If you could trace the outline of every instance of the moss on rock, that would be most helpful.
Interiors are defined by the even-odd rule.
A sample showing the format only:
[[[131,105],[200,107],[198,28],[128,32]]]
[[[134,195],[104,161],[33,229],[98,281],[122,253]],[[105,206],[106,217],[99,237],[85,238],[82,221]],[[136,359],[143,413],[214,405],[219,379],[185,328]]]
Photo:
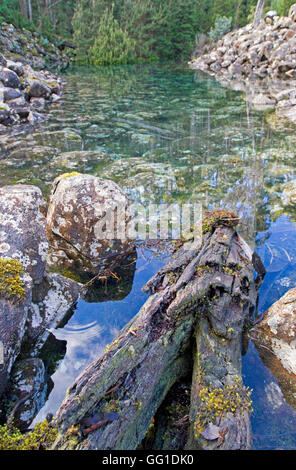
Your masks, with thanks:
[[[0,296],[13,301],[20,302],[25,295],[24,285],[21,276],[24,271],[22,264],[20,262],[13,259],[8,259],[0,258]]]
[[[51,446],[55,440],[57,436],[57,430],[50,424],[46,420],[43,422],[37,423],[34,429],[27,433],[23,434],[18,428],[9,426],[6,424],[0,427],[0,450],[48,450]]]

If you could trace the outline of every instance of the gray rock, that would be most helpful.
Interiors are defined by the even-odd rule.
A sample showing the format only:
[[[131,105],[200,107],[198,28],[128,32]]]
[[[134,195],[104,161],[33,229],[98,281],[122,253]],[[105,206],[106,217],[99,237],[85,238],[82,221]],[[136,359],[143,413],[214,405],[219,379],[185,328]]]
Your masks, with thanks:
[[[83,285],[73,280],[67,278],[57,273],[49,273],[45,275],[41,285],[35,285],[32,294],[32,302],[29,308],[28,316],[26,326],[26,334],[24,339],[24,343],[34,344],[34,349],[31,348],[31,355],[36,355],[48,337],[51,329],[55,329],[74,306],[78,299],[82,291]]]
[[[36,80],[31,80],[31,82],[28,90],[28,94],[31,99],[31,97],[38,98],[42,98],[49,99],[51,92],[50,88],[44,83],[40,81]]]
[[[5,87],[18,88],[20,88],[21,84],[20,80],[17,74],[13,71],[7,68],[2,68],[2,70],[0,70],[0,79]]]
[[[3,55],[3,54],[0,53],[0,66],[5,67],[7,66],[7,61]]]
[[[4,99],[5,102],[18,98],[22,96],[22,94],[20,90],[15,88],[4,87],[2,90]]]
[[[44,98],[33,98],[33,96],[30,100],[30,102],[31,106],[35,109],[44,109],[45,105],[46,102]]]
[[[48,239],[51,245],[51,250],[48,262],[51,265],[75,266],[84,273],[97,273],[107,267],[113,259],[126,253],[134,246],[134,241],[127,238],[121,240],[120,231],[123,231],[123,238],[132,216],[129,201],[126,195],[116,183],[89,175],[67,173],[55,179],[52,187],[46,227]],[[116,211],[118,211],[116,225],[114,221]]]
[[[17,63],[9,60],[7,62],[7,68],[8,68],[13,71],[20,77],[24,75],[24,69],[23,64],[22,64],[18,62]]]
[[[5,123],[9,117],[10,115],[10,110],[9,106],[5,105],[5,107],[3,102],[0,107],[0,123]]]
[[[14,185],[0,188],[0,257],[2,268],[2,285],[4,281],[0,298],[0,339],[4,348],[4,363],[0,368],[0,395],[6,386],[7,378],[12,366],[19,353],[25,330],[25,325],[31,300],[33,283],[40,283],[43,278],[45,267],[44,261],[48,246],[45,234],[45,220],[44,216],[45,204],[40,189],[36,187],[27,185]],[[8,276],[13,280],[11,285],[5,280]],[[14,291],[9,291],[9,285]]]
[[[290,7],[289,14],[289,18],[293,19],[291,20],[295,22],[296,22],[296,3],[294,4]]]

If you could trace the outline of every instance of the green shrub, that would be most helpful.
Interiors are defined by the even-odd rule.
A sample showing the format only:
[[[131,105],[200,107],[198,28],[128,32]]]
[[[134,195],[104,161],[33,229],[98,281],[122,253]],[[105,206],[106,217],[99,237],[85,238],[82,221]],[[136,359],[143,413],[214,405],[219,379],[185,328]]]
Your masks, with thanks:
[[[120,27],[118,21],[114,18],[113,11],[113,5],[111,9],[106,9],[100,20],[97,37],[90,51],[90,62],[94,65],[112,65],[127,64],[135,61],[135,41],[129,37],[128,33]]]
[[[224,16],[218,16],[215,21],[214,27],[210,30],[209,35],[212,41],[217,41],[222,38],[225,34],[231,31],[232,19],[233,18],[228,18]]]

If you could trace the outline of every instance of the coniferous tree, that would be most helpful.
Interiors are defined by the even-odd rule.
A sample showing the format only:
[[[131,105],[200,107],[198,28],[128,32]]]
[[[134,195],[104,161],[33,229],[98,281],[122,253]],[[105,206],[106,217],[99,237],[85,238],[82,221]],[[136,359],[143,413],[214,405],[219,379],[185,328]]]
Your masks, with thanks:
[[[133,62],[136,58],[135,49],[135,41],[128,35],[127,31],[122,29],[117,21],[114,17],[114,6],[112,5],[111,9],[106,8],[100,20],[97,37],[90,51],[89,58],[90,56],[90,62],[95,65],[114,65],[125,64]]]

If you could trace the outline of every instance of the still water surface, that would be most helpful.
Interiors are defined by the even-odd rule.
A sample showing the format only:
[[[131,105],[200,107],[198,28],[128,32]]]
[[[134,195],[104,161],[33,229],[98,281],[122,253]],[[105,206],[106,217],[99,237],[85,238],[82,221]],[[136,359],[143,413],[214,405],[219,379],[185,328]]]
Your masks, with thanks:
[[[296,286],[296,233],[295,229],[296,211],[282,199],[283,186],[295,177],[295,127],[286,123],[278,123],[271,112],[256,111],[246,103],[242,94],[222,87],[213,79],[201,73],[174,66],[136,65],[138,66],[94,69],[83,68],[70,70],[65,77],[67,82],[63,98],[49,108],[49,120],[35,128],[0,141],[0,186],[19,182],[39,185],[48,198],[51,181],[62,172],[75,171],[89,173],[116,181],[127,193],[133,202],[150,203],[171,203],[202,202],[205,208],[224,208],[237,211],[241,218],[240,231],[250,245],[258,251],[267,269],[267,274],[260,291],[259,309],[261,313],[289,289]],[[76,310],[66,325],[55,332],[48,350],[48,357],[56,356],[49,398],[35,421],[42,420],[49,411],[55,413],[62,401],[66,390],[75,378],[89,363],[100,355],[129,319],[135,315],[147,298],[140,289],[167,259],[166,255],[155,256],[145,247],[140,251],[120,295],[114,294],[114,290],[89,301],[79,301]],[[296,410],[286,402],[280,385],[254,345],[251,341],[243,360],[244,383],[253,389],[253,408],[252,422],[255,449],[296,449]]]

